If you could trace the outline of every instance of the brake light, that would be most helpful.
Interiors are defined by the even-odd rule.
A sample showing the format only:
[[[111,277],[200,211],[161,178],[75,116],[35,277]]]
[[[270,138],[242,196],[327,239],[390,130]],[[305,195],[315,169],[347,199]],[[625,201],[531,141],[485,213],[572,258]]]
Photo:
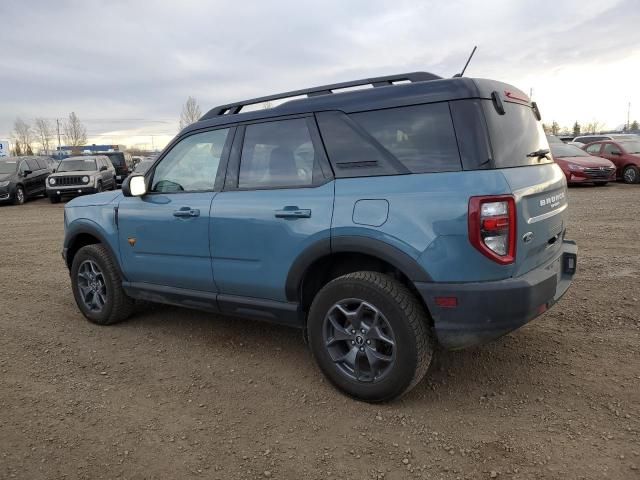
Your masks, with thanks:
[[[515,201],[512,196],[485,196],[481,197],[472,197],[469,202],[468,223],[469,239],[472,245],[487,257],[496,262],[504,265],[514,263],[516,252],[516,214]]]

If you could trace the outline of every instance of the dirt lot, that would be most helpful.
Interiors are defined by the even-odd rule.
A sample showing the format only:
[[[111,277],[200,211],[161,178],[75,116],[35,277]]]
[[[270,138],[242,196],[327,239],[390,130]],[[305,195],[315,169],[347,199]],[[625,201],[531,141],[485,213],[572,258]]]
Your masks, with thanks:
[[[376,406],[349,400],[326,383],[315,367],[298,331],[169,307],[146,308],[128,322],[112,327],[99,327],[86,322],[75,307],[61,253],[63,208],[41,199],[20,207],[0,206],[0,478],[207,478],[366,479],[591,478],[640,479],[640,186],[613,185],[605,188],[571,188],[569,237],[579,241],[579,274],[570,292],[549,312],[524,328],[492,344],[462,352],[440,352],[426,380],[400,401]]]

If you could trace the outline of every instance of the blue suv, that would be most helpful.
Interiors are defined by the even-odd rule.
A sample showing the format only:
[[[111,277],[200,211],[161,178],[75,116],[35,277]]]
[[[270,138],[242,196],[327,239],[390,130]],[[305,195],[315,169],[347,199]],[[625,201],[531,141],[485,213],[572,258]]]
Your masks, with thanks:
[[[567,199],[565,176],[551,157],[537,106],[522,91],[498,81],[464,78],[445,79],[421,72],[355,81],[284,93],[216,107],[185,129],[164,150],[144,176],[129,176],[119,192],[107,192],[75,199],[65,206],[64,259],[69,269],[75,299],[81,312],[93,323],[112,324],[131,316],[136,299],[200,309],[226,315],[259,319],[302,328],[318,366],[335,386],[353,397],[368,401],[388,401],[412,389],[426,374],[436,345],[455,350],[490,341],[514,330],[546,311],[567,291],[576,269],[577,247],[565,238]],[[289,100],[269,109],[260,107],[284,98]]]

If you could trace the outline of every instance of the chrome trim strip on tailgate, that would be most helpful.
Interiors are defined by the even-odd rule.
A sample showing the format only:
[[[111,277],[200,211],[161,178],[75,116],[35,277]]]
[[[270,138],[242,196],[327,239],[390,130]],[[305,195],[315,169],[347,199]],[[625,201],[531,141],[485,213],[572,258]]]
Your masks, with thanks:
[[[566,203],[560,207],[559,208],[535,217],[532,217],[527,220],[527,223],[530,224],[538,222],[549,218],[557,214],[562,212],[567,208],[568,204]]]

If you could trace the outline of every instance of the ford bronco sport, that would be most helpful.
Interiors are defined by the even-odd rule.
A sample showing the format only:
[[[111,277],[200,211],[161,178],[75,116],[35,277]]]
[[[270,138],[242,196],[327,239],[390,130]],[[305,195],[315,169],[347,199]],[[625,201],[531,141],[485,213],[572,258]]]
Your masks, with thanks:
[[[565,239],[567,198],[565,176],[551,158],[537,107],[522,91],[498,81],[464,78],[446,79],[422,72],[324,86],[218,106],[178,134],[144,175],[126,178],[121,192],[107,192],[73,200],[66,205],[63,256],[70,271],[73,292],[79,309],[92,323],[111,324],[125,319],[132,314],[135,299],[185,306],[233,316],[261,319],[302,328],[318,365],[331,382],[349,395],[368,401],[384,401],[400,396],[419,382],[429,366],[436,343],[448,349],[460,349],[495,339],[524,325],[551,307],[567,291],[576,269],[577,245]],[[308,98],[293,99],[272,108],[246,111],[262,103],[297,96]]]

